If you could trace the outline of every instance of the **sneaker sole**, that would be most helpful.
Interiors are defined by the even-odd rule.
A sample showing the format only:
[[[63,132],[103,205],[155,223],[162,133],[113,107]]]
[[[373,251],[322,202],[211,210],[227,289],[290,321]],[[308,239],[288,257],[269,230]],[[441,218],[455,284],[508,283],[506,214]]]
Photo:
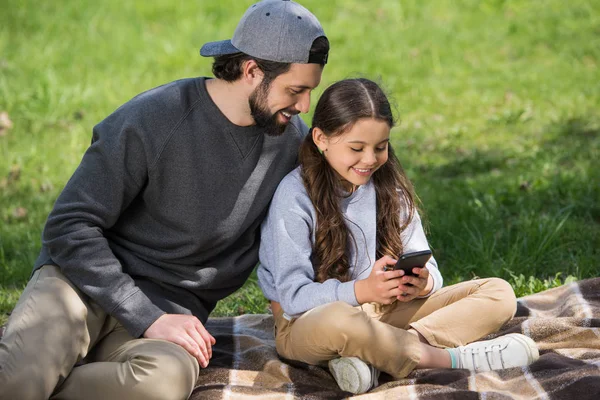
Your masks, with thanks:
[[[329,361],[329,369],[341,390],[355,394],[359,394],[364,393],[369,390],[371,382],[371,369],[362,361],[355,357],[341,357]],[[361,379],[365,377],[369,377],[367,380]]]

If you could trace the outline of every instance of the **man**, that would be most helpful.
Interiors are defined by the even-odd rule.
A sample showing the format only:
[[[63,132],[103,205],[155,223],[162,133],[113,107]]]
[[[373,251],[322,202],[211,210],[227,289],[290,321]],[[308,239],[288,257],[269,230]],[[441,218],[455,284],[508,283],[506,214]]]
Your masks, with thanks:
[[[185,399],[192,393],[201,367],[207,367],[215,340],[203,325],[217,302],[241,287],[257,262],[259,227],[271,197],[281,179],[295,166],[299,144],[308,129],[296,114],[309,111],[310,93],[319,83],[330,46],[318,21],[308,10],[289,0],[267,0],[251,6],[242,18],[231,40],[208,43],[201,48],[201,55],[215,57],[213,69],[216,79],[184,79],[150,90],[130,100],[94,128],[92,144],[56,202],[43,231],[43,246],[32,276],[9,321],[0,346],[0,399],[84,398],[89,399]]]

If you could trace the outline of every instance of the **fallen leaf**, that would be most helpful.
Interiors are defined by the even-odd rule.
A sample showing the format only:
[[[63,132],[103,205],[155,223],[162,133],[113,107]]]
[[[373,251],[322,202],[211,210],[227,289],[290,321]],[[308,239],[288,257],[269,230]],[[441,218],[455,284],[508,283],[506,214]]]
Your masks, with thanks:
[[[48,192],[54,189],[52,183],[48,182],[43,182],[40,186],[40,191],[43,193]]]
[[[4,112],[0,112],[0,137],[6,135],[8,130],[12,128],[13,124],[9,117],[7,111],[2,111]]]
[[[27,216],[28,212],[26,208],[22,207],[17,207],[13,210],[12,214],[15,219],[23,219]]]
[[[82,120],[84,117],[85,116],[85,112],[82,110],[78,110],[73,113],[73,118],[76,120]]]
[[[18,165],[12,165],[8,175],[7,178],[7,185],[10,184],[19,180],[21,172],[20,166]]]

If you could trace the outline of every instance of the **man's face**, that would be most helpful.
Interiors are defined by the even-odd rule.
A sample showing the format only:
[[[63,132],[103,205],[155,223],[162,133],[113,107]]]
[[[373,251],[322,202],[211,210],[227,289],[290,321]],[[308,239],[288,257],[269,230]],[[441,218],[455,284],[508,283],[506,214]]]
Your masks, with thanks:
[[[305,113],[309,111],[310,103],[310,93],[320,83],[323,67],[318,64],[298,64],[294,63],[286,73],[281,74],[269,83],[263,80],[252,93],[249,98],[250,111],[256,125],[264,129],[267,135],[277,136],[282,134],[293,116],[301,112]]]

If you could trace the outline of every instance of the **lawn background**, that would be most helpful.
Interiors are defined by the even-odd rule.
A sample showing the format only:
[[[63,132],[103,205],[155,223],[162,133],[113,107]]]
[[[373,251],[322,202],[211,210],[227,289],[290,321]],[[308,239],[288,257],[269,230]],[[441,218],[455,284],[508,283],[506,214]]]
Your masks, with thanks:
[[[600,1],[565,0],[527,1],[306,0],[302,3],[319,17],[333,46],[321,85],[313,94],[313,103],[328,84],[347,77],[363,76],[379,80],[394,100],[400,123],[392,132],[392,141],[421,198],[433,249],[447,284],[474,277],[500,276],[510,281],[519,296],[562,284],[567,280],[598,276],[600,244]],[[210,60],[197,55],[203,42],[230,38],[240,16],[252,2],[237,0],[203,1],[56,1],[3,0],[0,15],[0,112],[6,112],[13,126],[0,132],[0,324],[13,307],[38,255],[42,227],[56,197],[78,164],[90,141],[92,126],[137,93],[176,79],[210,74]],[[219,305],[215,315],[233,315],[246,312],[265,312],[266,304],[253,276],[244,288]]]

